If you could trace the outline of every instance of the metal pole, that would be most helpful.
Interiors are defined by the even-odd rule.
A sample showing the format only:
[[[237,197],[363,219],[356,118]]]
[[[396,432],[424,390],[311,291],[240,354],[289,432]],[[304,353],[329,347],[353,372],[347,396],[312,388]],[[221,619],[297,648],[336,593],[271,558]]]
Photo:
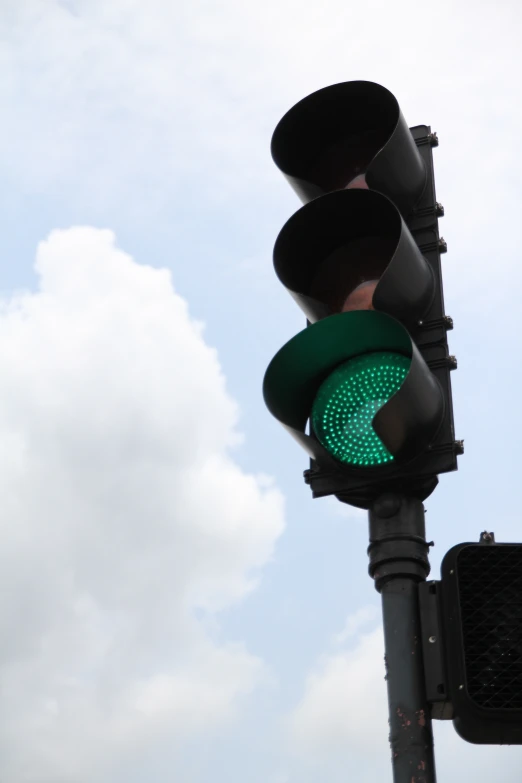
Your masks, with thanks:
[[[374,501],[369,511],[370,545],[368,549],[370,560],[369,573],[374,578],[376,589],[381,593],[385,644],[385,656],[389,709],[390,741],[394,783],[436,783],[431,711],[426,698],[418,594],[418,583],[425,580],[430,570],[428,555],[429,546],[425,539],[424,507],[420,500],[396,494],[386,494]]]

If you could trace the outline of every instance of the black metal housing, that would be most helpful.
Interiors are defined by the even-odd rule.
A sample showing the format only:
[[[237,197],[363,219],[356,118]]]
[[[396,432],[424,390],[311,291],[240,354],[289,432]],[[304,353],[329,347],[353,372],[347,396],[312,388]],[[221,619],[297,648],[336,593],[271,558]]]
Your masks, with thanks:
[[[346,476],[335,467],[326,469],[313,460],[304,474],[305,480],[311,488],[314,499],[334,494],[341,501],[367,509],[372,499],[384,492],[391,491],[406,492],[422,500],[428,497],[436,487],[439,474],[457,469],[457,455],[462,452],[462,443],[455,440],[450,372],[451,368],[447,339],[447,331],[452,328],[452,321],[446,319],[442,283],[441,255],[444,246],[440,242],[438,226],[438,214],[433,167],[432,136],[430,126],[422,125],[411,128],[411,134],[423,159],[427,176],[426,186],[414,211],[406,218],[406,223],[423,257],[429,264],[434,276],[434,295],[430,306],[421,323],[410,330],[411,336],[443,391],[444,403],[443,419],[435,439],[425,454],[403,467],[393,475],[380,477],[378,481],[371,474]]]
[[[453,547],[446,555],[441,566],[442,582],[442,608],[445,642],[445,664],[449,692],[455,715],[454,724],[458,733],[469,742],[484,744],[522,744],[522,544],[498,544],[489,533],[480,544],[464,543]]]
[[[380,438],[398,448],[396,464],[361,470],[345,466],[326,453],[300,419],[297,427],[287,411],[274,412],[274,397],[264,388],[268,406],[313,458],[304,476],[315,498],[334,494],[341,501],[367,509],[376,497],[388,491],[403,492],[423,501],[438,484],[438,474],[457,469],[457,454],[463,453],[463,441],[455,441],[450,375],[457,362],[448,352],[447,332],[453,325],[444,310],[440,256],[446,247],[438,232],[438,219],[444,209],[436,202],[432,150],[437,140],[428,125],[409,129],[394,96],[381,85],[357,80],[321,89],[296,104],[280,121],[272,137],[272,158],[305,204],[284,226],[274,247],[274,264],[278,275],[312,323],[349,307],[341,296],[361,283],[378,280],[373,295],[373,308],[394,317],[408,328],[416,358],[410,376],[432,379],[426,420],[430,427],[422,426],[418,407],[404,405],[407,395],[396,394],[376,416],[373,425]],[[309,399],[308,391],[300,393],[281,369],[294,399]],[[402,415],[407,427],[418,427],[418,441],[399,430]],[[317,390],[317,375],[306,370],[308,387]],[[436,387],[443,405],[433,406]],[[299,358],[306,365],[310,355]],[[389,426],[380,427],[389,416]],[[398,437],[393,441],[393,423]]]
[[[318,198],[304,206],[289,219],[279,234],[274,247],[274,265],[277,275],[312,323],[340,311],[343,295],[347,295],[365,280],[379,280],[372,300],[375,309],[392,315],[411,329],[417,330],[419,321],[425,316],[433,300],[435,291],[435,276],[430,265],[420,251],[398,210],[389,199],[377,192],[357,189],[333,192]]]
[[[307,202],[325,193],[344,188],[360,173],[364,173],[369,187],[390,197],[404,215],[409,214],[421,196],[426,184],[425,165],[414,143],[397,101],[393,94],[380,85],[365,81],[351,81],[326,87],[304,98],[285,114],[274,131],[271,147],[273,159],[303,202]]]

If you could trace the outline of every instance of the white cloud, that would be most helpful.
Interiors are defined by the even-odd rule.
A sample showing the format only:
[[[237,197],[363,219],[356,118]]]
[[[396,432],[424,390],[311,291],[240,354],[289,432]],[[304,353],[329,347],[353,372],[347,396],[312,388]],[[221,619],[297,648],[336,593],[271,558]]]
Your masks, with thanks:
[[[335,644],[344,644],[362,630],[362,629],[370,624],[374,625],[379,613],[376,606],[363,606],[354,613],[348,616],[343,630],[339,633],[334,635],[333,640]]]
[[[36,268],[41,283],[37,293],[20,293],[0,304],[0,485],[3,507],[0,558],[0,584],[2,716],[0,723],[0,777],[8,783],[87,783],[118,780],[125,766],[154,754],[159,746],[168,760],[186,737],[232,718],[240,702],[264,677],[262,663],[239,644],[217,643],[193,614],[197,607],[210,614],[243,598],[255,583],[259,569],[268,561],[283,526],[283,499],[267,477],[246,475],[233,460],[229,451],[238,441],[236,404],[229,398],[216,354],[203,340],[203,326],[191,320],[186,304],[173,289],[168,271],[140,265],[116,247],[112,232],[83,227],[54,232],[38,248]]]
[[[268,144],[275,123],[291,104],[313,90],[333,82],[361,78],[383,81],[397,94],[410,124],[435,123],[442,139],[438,165],[447,209],[465,203],[467,208],[459,213],[459,227],[466,226],[466,242],[479,221],[491,222],[499,211],[491,208],[492,200],[508,202],[520,171],[516,147],[521,130],[522,114],[516,100],[521,14],[517,0],[479,9],[468,0],[459,4],[441,0],[435,13],[409,0],[394,5],[377,0],[359,4],[330,0],[320,6],[289,0],[252,4],[229,0],[220,3],[192,0],[190,11],[167,0],[151,0],[146,4],[125,0],[72,0],[67,3],[51,0],[42,5],[29,0],[10,0],[4,19],[5,34],[1,58],[3,78],[0,96],[4,120],[0,134],[7,170],[33,188],[60,189],[72,181],[76,195],[94,191],[102,202],[126,193],[126,201],[138,200],[142,209],[166,198],[155,185],[176,189],[176,180],[188,175],[206,197],[219,200],[275,179],[278,174],[270,163]]]
[[[343,750],[352,755],[371,750],[381,741],[386,752],[387,722],[387,708],[383,658],[384,650],[381,628],[358,638],[356,647],[341,653],[323,656],[307,678],[303,698],[295,709],[290,721],[290,730],[294,748],[299,753],[323,756]]]

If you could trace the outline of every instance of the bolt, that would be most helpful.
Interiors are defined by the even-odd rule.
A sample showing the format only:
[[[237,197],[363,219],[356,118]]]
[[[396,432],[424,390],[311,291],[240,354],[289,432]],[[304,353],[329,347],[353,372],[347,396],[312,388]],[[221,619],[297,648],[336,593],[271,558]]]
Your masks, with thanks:
[[[454,443],[454,450],[456,455],[463,455],[464,453],[464,440],[455,440]]]
[[[448,316],[443,316],[443,323],[446,330],[451,330],[453,329],[454,323],[452,317]]]
[[[424,322],[423,320],[419,320],[418,322],[418,326],[423,326]]]
[[[433,644],[434,642],[435,644],[437,640],[436,636],[432,635],[433,636],[430,636],[428,641]]]
[[[460,685],[459,686],[459,690],[463,690],[464,689],[464,685],[462,684]]]
[[[452,355],[451,354],[448,358],[448,363],[450,371],[451,370],[457,369],[458,364],[456,356]]]
[[[436,132],[431,132],[428,136],[428,138],[429,142],[432,147],[435,147],[439,145],[439,141],[438,136]]]
[[[436,202],[435,207],[435,213],[437,217],[441,217],[444,216],[444,207],[440,202]]]
[[[440,237],[438,241],[438,245],[439,251],[441,254],[447,252],[447,243],[443,237]]]

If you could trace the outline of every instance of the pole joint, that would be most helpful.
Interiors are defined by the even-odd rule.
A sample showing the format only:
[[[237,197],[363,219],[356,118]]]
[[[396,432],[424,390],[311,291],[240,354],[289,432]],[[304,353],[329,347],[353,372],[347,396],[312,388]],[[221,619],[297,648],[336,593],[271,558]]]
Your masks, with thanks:
[[[430,571],[428,556],[430,544],[425,539],[425,530],[424,509],[422,501],[397,494],[387,493],[375,499],[369,511],[370,544],[368,548],[370,576],[374,579],[376,588],[380,593],[383,587],[389,580],[401,577],[413,579],[418,582],[425,580]]]

